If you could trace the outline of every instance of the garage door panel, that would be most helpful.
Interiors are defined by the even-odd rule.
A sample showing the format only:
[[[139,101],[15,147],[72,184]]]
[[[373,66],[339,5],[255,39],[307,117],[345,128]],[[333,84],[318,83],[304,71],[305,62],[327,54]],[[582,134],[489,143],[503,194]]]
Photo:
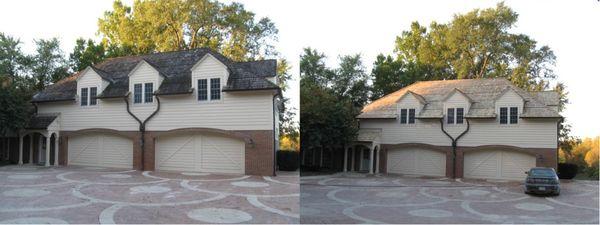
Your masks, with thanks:
[[[157,148],[156,150],[157,158],[162,159],[169,157],[169,160],[156,160],[156,168],[160,170],[189,171],[219,173],[230,173],[243,174],[245,169],[244,164],[245,157],[244,150],[245,144],[240,140],[219,136],[195,134],[197,135],[190,135],[166,137],[157,139]],[[180,146],[184,142],[188,143],[184,146]]]
[[[133,145],[130,139],[118,136],[106,134],[87,134],[69,138],[68,145],[69,154],[68,155],[70,165],[95,166],[117,168],[132,168],[132,157]]]
[[[408,174],[434,176],[445,176],[446,158],[444,153],[443,153],[426,149],[414,148],[416,149],[397,149],[388,151],[388,158],[387,162],[388,168],[388,173]]]
[[[534,156],[519,152],[502,150],[488,150],[484,151],[467,152],[464,157],[464,177],[467,178],[494,179],[519,180],[524,179],[526,175],[524,172],[535,166],[536,161]]]
[[[194,137],[190,135],[184,136],[177,136],[157,139],[156,164],[159,165],[161,170],[179,170],[190,171],[194,170],[195,155],[194,150],[195,141]]]

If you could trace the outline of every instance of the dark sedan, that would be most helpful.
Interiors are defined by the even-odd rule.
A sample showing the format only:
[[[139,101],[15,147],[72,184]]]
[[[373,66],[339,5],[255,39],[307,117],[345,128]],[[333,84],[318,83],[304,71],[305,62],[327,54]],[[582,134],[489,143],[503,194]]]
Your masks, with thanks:
[[[537,167],[531,169],[526,173],[527,177],[525,181],[525,193],[549,194],[558,195],[560,194],[560,182],[558,177],[554,169],[550,168]]]

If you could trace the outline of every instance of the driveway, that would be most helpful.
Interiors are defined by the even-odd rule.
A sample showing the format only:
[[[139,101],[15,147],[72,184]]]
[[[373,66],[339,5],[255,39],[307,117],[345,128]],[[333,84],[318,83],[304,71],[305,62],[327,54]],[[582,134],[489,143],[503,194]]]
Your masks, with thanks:
[[[33,166],[0,166],[0,224],[11,223],[123,223],[131,224],[142,223],[299,223],[299,190],[297,173],[288,173],[273,177],[207,174],[203,173],[182,173],[146,172],[88,167],[62,167],[48,168]]]
[[[556,197],[529,196],[523,193],[521,184],[514,182],[464,180],[438,179],[387,175],[379,176],[367,176],[363,174],[338,174],[329,176],[301,177],[301,223],[518,223],[586,223],[599,224],[599,187],[597,181],[565,181],[561,183],[561,195]]]

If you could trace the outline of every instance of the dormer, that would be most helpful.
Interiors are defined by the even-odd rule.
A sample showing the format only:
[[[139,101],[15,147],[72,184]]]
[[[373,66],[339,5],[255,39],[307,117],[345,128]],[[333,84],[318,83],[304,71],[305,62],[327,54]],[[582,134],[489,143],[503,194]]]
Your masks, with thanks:
[[[142,60],[128,73],[129,85],[129,91],[131,94],[131,101],[134,105],[139,104],[146,104],[154,102],[153,95],[154,91],[156,91],[164,79],[164,75],[163,75],[151,64],[147,60]]]
[[[210,53],[208,53],[191,67],[191,77],[192,87],[194,91],[195,99],[200,103],[205,103],[218,102],[223,100],[222,90],[227,84],[229,76],[229,72],[228,68],[225,64]]]
[[[469,110],[473,101],[470,97],[458,88],[454,88],[442,98],[443,110],[445,120],[446,124],[464,124],[464,117]]]
[[[416,123],[416,117],[424,107],[426,103],[425,99],[420,95],[411,91],[406,91],[396,102],[398,112],[398,120],[400,124],[412,124]]]
[[[87,68],[83,70],[76,80],[77,88],[76,100],[79,105],[83,107],[92,106],[98,105],[98,101],[95,97],[102,92],[112,81],[104,72],[92,66],[88,66]]]
[[[496,97],[494,102],[495,106],[495,110],[497,117],[498,122],[501,124],[518,124],[519,119],[519,115],[523,114],[523,108],[525,103],[525,99],[513,88],[510,86],[508,86]]]

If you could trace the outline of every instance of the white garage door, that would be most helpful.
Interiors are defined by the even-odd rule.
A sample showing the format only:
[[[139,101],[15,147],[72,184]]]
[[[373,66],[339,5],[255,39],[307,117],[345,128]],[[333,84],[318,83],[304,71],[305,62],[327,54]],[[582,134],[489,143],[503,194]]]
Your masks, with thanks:
[[[189,171],[219,173],[225,173],[244,174],[245,170],[244,156],[244,151],[245,145],[243,141],[226,137],[214,135],[205,135],[194,134],[190,135],[183,135],[159,137],[156,141],[156,157],[155,164],[157,170],[176,171]]]
[[[86,135],[73,136],[68,138],[68,164],[71,165],[93,166],[117,168],[132,168],[133,146],[131,139],[109,134],[84,134]]]
[[[527,171],[531,168],[536,166],[536,157],[528,154],[511,151],[491,150],[489,151],[477,151],[464,153],[464,178],[471,178],[494,179],[521,180],[526,177],[525,171]]]
[[[406,149],[401,149],[389,150],[387,154],[387,172],[389,173],[408,174],[434,176],[445,176],[446,160],[446,155],[441,152],[417,148],[408,148]]]

